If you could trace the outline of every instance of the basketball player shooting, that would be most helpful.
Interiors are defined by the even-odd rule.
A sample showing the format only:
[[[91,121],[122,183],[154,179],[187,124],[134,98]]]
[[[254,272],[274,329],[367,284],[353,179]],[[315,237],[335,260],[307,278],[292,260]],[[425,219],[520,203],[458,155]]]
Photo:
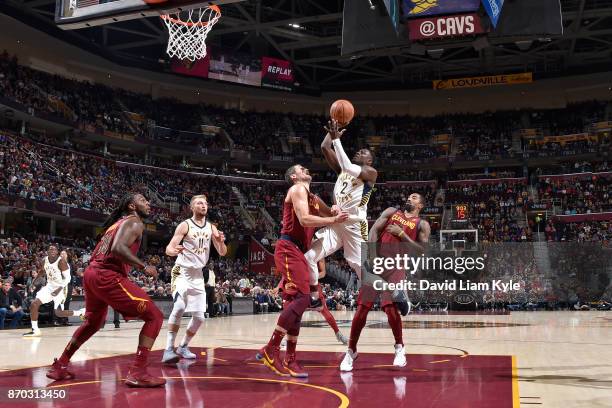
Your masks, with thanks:
[[[129,370],[125,384],[132,387],[157,387],[166,384],[165,379],[151,376],[147,371],[148,356],[163,323],[163,315],[146,293],[128,278],[128,273],[133,267],[150,275],[156,277],[158,272],[154,266],[148,266],[136,256],[140,246],[144,229],[142,219],[150,214],[150,204],[142,194],[128,193],[110,215],[103,227],[104,232],[92,253],[90,262],[83,275],[83,284],[86,304],[85,321],[75,332],[59,359],[55,359],[53,364],[47,373],[47,377],[56,380],[66,380],[75,378],[75,374],[68,370],[68,365],[73,354],[102,327],[102,323],[106,320],[108,305],[119,312],[126,318],[140,318],[145,322],[140,331],[139,342],[135,359]]]
[[[173,308],[168,321],[167,345],[162,358],[162,364],[175,364],[181,357],[187,359],[195,359],[196,355],[188,349],[188,344],[197,332],[204,320],[206,308],[206,297],[203,270],[209,261],[211,240],[220,256],[225,256],[227,252],[224,233],[220,231],[207,220],[208,204],[206,195],[196,195],[190,200],[191,218],[183,221],[178,225],[172,238],[166,248],[166,255],[177,258],[172,271],[171,289],[174,301]],[[180,325],[180,320],[185,312],[191,313],[191,318],[179,347],[175,349],[175,341]]]
[[[283,218],[281,235],[276,245],[274,256],[276,269],[282,273],[282,280],[280,286],[287,304],[279,316],[276,327],[268,343],[256,355],[271,370],[278,375],[303,378],[309,376],[298,363],[296,357],[296,349],[302,316],[310,304],[310,272],[304,253],[308,248],[314,234],[315,228],[342,223],[349,217],[345,211],[333,216],[331,209],[324,204],[320,198],[311,193],[309,188],[312,178],[307,169],[300,165],[293,165],[287,171],[284,178],[291,185],[283,202]],[[280,344],[287,335],[287,349],[282,363],[280,357]]]
[[[23,337],[40,337],[42,334],[38,326],[39,309],[41,305],[51,302],[53,302],[54,313],[59,317],[80,316],[84,314],[85,310],[81,309],[76,311],[64,310],[63,309],[67,294],[68,286],[71,280],[70,269],[68,262],[68,256],[66,251],[59,252],[57,246],[51,244],[47,251],[47,256],[43,259],[44,268],[46,275],[46,284],[37,292],[36,297],[30,306],[31,331],[23,334]]]
[[[343,247],[345,259],[361,280],[362,245],[368,238],[367,205],[377,178],[377,171],[372,167],[373,156],[369,149],[360,149],[354,156],[352,162],[347,156],[340,140],[346,129],[340,130],[339,122],[335,119],[331,119],[325,129],[327,133],[321,145],[322,152],[328,164],[338,175],[334,188],[334,195],[335,205],[341,210],[349,214],[348,221],[320,229],[316,234],[316,239],[311,248],[305,255],[309,265],[310,274],[311,302],[313,308],[321,307],[317,286],[319,277],[317,263]]]
[[[371,229],[369,237],[370,249],[378,243],[380,247],[378,253],[385,257],[394,257],[398,252],[400,242],[410,248],[410,252],[423,253],[428,242],[431,230],[428,222],[419,218],[420,212],[424,206],[424,197],[416,192],[409,196],[404,211],[391,207],[384,210]],[[340,366],[340,371],[352,371],[354,361],[357,357],[357,345],[361,332],[365,325],[368,313],[372,308],[379,294],[381,298],[381,307],[386,314],[395,339],[395,354],[393,365],[397,367],[403,367],[407,364],[405,354],[402,332],[402,323],[399,306],[405,307],[405,315],[408,311],[408,298],[402,299],[399,303],[389,291],[381,292],[377,291],[369,284],[363,284],[360,289],[357,301],[358,307],[352,322],[348,348]],[[391,270],[383,273],[380,277],[388,282],[398,283],[405,278],[405,270]],[[368,254],[373,257],[377,254]]]

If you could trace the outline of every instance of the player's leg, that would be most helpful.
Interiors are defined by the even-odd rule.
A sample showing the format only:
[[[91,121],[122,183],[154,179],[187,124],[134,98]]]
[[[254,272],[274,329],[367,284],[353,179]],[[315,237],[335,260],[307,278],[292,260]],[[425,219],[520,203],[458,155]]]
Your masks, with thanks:
[[[283,274],[284,287],[283,292],[291,298],[279,316],[276,327],[268,343],[260,350],[259,354],[265,365],[278,375],[286,376],[290,375],[282,365],[279,355],[280,345],[287,332],[299,331],[302,315],[310,305],[309,286],[309,275],[308,266],[303,254],[293,245],[279,240],[275,253],[275,262],[277,270]]]
[[[361,222],[344,226],[344,228],[338,229],[339,238],[341,241],[343,246],[344,256],[348,264],[355,272],[359,280],[362,280],[362,250],[368,238],[368,226],[366,221]]]
[[[191,318],[189,322],[184,335],[179,346],[176,350],[176,353],[181,357],[189,359],[195,359],[196,355],[189,350],[188,345],[197,332],[204,320],[207,307],[207,297],[205,285],[200,286],[184,281],[188,284],[188,288],[184,293],[185,305],[185,312],[191,313]]]
[[[334,225],[320,229],[317,232],[309,250],[304,255],[308,266],[311,303],[313,308],[321,308],[319,299],[318,288],[319,273],[318,262],[321,260],[334,253],[342,247],[342,242]]]
[[[173,308],[168,320],[168,328],[166,346],[162,358],[162,363],[167,364],[174,364],[181,358],[175,351],[175,342],[180,326],[180,322],[186,307],[183,296],[182,296],[177,292],[175,292],[174,297]]]
[[[30,312],[31,327],[31,331],[23,334],[23,337],[41,337],[41,332],[38,326],[39,309],[42,304],[46,303],[51,301],[52,299],[48,286],[45,286],[39,290],[36,297],[30,306],[29,312]]]
[[[383,301],[382,307],[387,316],[388,322],[394,336],[395,342],[394,347],[395,355],[393,365],[399,367],[404,367],[407,363],[405,355],[405,350],[403,341],[401,316],[397,307],[393,302],[389,302]]]
[[[334,317],[328,309],[324,295],[320,285],[318,285],[319,297],[323,305],[322,309],[320,311],[321,315],[324,317],[328,324],[332,329],[338,341],[345,345],[349,342],[344,335],[340,331],[336,321]]]
[[[120,279],[116,277],[104,284],[103,289],[109,306],[121,313],[125,318],[136,317],[144,321],[139,336],[139,341],[135,358],[131,366],[125,384],[132,387],[156,387],[165,384],[165,379],[151,376],[146,369],[148,362],[148,356],[163,323],[163,314],[145,292],[126,277],[121,276]]]
[[[341,363],[340,368],[341,371],[352,371],[354,361],[357,357],[357,345],[361,332],[365,326],[367,321],[367,316],[373,305],[376,294],[372,287],[362,286],[359,293],[357,302],[358,306],[352,321],[348,349]]]
[[[301,366],[298,362],[296,356],[296,350],[297,344],[300,328],[299,324],[297,328],[293,328],[287,331],[287,346],[285,356],[283,360],[283,366],[288,373],[293,377],[298,378],[307,378],[308,374]]]
[[[56,380],[64,380],[74,378],[74,374],[67,369],[68,365],[71,358],[81,345],[94,335],[101,327],[106,318],[107,310],[107,304],[95,289],[97,271],[90,271],[86,270],[84,277],[85,300],[86,310],[84,317],[84,323],[79,326],[66,346],[60,357],[55,359],[51,369],[46,373],[47,377]]]

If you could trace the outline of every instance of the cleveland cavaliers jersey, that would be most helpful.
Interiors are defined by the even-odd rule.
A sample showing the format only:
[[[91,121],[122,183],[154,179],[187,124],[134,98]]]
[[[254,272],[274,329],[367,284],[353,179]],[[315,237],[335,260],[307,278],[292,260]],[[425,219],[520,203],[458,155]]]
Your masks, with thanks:
[[[207,265],[209,259],[212,233],[212,225],[206,220],[202,227],[198,226],[191,218],[186,221],[188,230],[183,239],[182,244],[185,250],[178,254],[176,264],[182,267],[190,269],[201,269]]]
[[[334,196],[335,204],[339,206],[341,210],[346,211],[349,215],[349,220],[356,221],[363,221],[367,219],[367,205],[372,192],[372,185],[366,183],[358,177],[354,177],[348,173],[342,172],[338,177],[334,189]]]
[[[70,267],[64,272],[66,279],[62,278],[62,272],[59,267],[59,263],[62,258],[58,256],[57,260],[55,262],[51,263],[47,257],[44,258],[44,269],[46,273],[47,283],[54,286],[66,286],[69,281]]]

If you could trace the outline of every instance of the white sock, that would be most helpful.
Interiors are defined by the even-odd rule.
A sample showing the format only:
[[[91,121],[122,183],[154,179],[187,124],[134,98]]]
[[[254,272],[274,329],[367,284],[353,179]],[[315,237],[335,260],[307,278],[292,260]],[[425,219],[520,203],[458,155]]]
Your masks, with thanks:
[[[32,329],[33,331],[37,331],[39,330],[38,326],[38,322],[33,320],[31,321]]]
[[[166,350],[174,350],[175,344],[175,340],[178,332],[168,331],[167,336],[167,341]]]
[[[188,332],[186,332],[180,344],[181,347],[187,347],[189,343],[193,337],[194,336],[189,335]]]
[[[84,308],[77,310],[73,311],[73,316],[79,317],[83,315],[84,315],[85,311],[85,309]]]
[[[204,319],[201,314],[197,316],[192,316],[188,325],[184,336],[181,342],[181,347],[186,347],[197,332],[202,323]]]

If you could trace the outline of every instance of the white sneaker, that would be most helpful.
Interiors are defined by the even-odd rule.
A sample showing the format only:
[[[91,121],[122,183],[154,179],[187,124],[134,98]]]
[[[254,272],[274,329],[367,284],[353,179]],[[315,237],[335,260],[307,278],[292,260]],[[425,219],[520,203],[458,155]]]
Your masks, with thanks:
[[[404,367],[408,364],[407,363],[405,352],[405,348],[404,346],[400,344],[396,344],[395,347],[395,355],[393,363],[393,366],[398,367]]]
[[[177,354],[183,358],[188,359],[196,359],[196,354],[192,353],[189,349],[188,346],[178,346],[176,350],[176,354]]]
[[[39,329],[37,330],[32,329],[31,331],[23,334],[23,337],[41,337],[41,332]]]
[[[335,334],[338,341],[343,344],[346,345],[348,344],[348,339],[339,331]]]
[[[180,355],[176,354],[174,350],[170,350],[166,349],[163,354],[162,361],[163,364],[174,364],[180,361]]]
[[[340,370],[344,372],[349,372],[353,370],[353,363],[356,358],[357,358],[358,354],[359,353],[354,353],[349,349],[348,349],[340,365]]]

